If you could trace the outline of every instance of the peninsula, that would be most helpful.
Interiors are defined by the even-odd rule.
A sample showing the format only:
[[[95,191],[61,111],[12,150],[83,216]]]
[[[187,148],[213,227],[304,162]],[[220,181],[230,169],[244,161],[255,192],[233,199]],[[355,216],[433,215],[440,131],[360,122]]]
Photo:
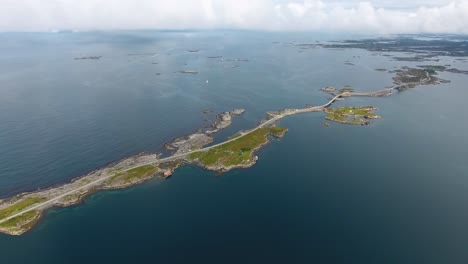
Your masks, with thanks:
[[[212,142],[211,135],[224,128],[230,124],[230,116],[242,114],[245,110],[239,109],[219,115],[217,121],[208,129],[184,137],[185,140],[175,139],[172,143],[168,143],[165,147],[177,149],[173,155],[162,158],[160,154],[142,154],[128,158],[92,172],[63,185],[40,191],[20,194],[8,199],[0,200],[0,232],[12,235],[20,235],[33,227],[46,209],[56,206],[64,207],[80,203],[84,197],[100,190],[123,188],[140,183],[154,177],[165,178],[165,172],[172,171],[182,164],[193,163],[198,164],[209,170],[226,171],[237,168],[246,168],[255,164],[256,160],[254,155],[257,150],[268,143],[270,135],[279,138],[286,133],[287,129],[276,126],[275,123],[284,117],[296,114],[310,112],[322,112],[344,94],[338,94],[321,106],[313,106],[301,109],[285,109],[273,112],[268,112],[267,117],[255,127],[246,131],[241,131],[234,136],[221,143],[206,147],[204,146]]]
[[[8,199],[0,200],[0,232],[12,235],[19,235],[31,229],[43,215],[44,211],[52,207],[64,207],[80,203],[84,197],[101,190],[123,188],[137,184],[156,177],[162,180],[166,179],[179,166],[190,163],[199,165],[208,170],[223,172],[238,168],[247,168],[255,164],[258,158],[255,154],[262,146],[267,145],[271,137],[282,138],[288,130],[276,125],[278,121],[287,116],[311,112],[324,112],[326,119],[340,123],[366,125],[370,124],[370,119],[381,118],[372,112],[377,109],[372,106],[329,108],[336,101],[355,96],[382,97],[391,95],[420,85],[437,84],[444,81],[434,76],[442,68],[425,66],[415,69],[405,67],[395,72],[393,87],[373,92],[357,92],[350,88],[338,89],[328,87],[321,89],[333,96],[329,101],[319,106],[308,106],[304,108],[293,108],[267,112],[266,117],[258,123],[256,127],[238,133],[223,142],[208,146],[212,142],[214,134],[230,125],[233,117],[244,114],[245,109],[237,109],[219,114],[212,125],[204,129],[199,130],[190,135],[175,139],[170,143],[166,143],[166,148],[174,151],[172,155],[165,157],[156,153],[145,153],[127,158],[105,167],[96,170],[62,185],[44,190],[19,194]]]

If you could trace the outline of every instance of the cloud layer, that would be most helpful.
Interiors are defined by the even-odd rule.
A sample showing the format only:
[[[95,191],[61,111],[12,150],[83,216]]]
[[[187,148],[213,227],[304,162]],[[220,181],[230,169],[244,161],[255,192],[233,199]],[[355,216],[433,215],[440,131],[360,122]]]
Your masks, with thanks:
[[[80,30],[97,29],[206,29],[219,28],[316,31],[347,31],[381,33],[414,33],[418,32],[435,33],[468,33],[468,0],[455,0],[451,2],[442,0],[422,1],[406,1],[410,4],[404,4],[400,1],[383,0],[370,2],[359,2],[355,0],[338,0],[334,1],[306,0],[302,1],[284,0],[123,0],[81,0],[77,1],[63,0],[0,0],[0,31],[46,31],[62,29],[76,29]]]

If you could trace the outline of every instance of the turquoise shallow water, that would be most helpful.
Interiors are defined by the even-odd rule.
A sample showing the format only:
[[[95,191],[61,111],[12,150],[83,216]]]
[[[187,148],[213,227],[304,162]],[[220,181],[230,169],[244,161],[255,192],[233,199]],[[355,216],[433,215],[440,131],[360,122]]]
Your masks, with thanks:
[[[251,168],[217,175],[194,166],[181,167],[168,181],[152,181],[124,190],[102,192],[89,197],[84,204],[70,208],[50,210],[35,229],[19,237],[0,235],[0,263],[128,263],[141,262],[166,263],[466,263],[468,205],[467,124],[465,120],[468,107],[465,103],[467,75],[442,74],[453,83],[419,88],[387,98],[351,98],[345,104],[377,106],[383,118],[367,128],[333,124],[327,129],[319,112],[285,118],[279,124],[289,128],[289,134],[260,150],[258,164]],[[240,107],[248,111],[217,137],[218,141],[240,129],[252,127],[263,117],[265,111],[323,103],[329,97],[317,90],[321,87],[350,85],[360,90],[374,90],[391,84],[391,74],[376,72],[373,68],[392,68],[402,64],[361,50],[334,50],[312,49],[300,53],[297,48],[273,44],[273,41],[308,41],[344,37],[323,35],[225,31],[221,32],[131,32],[40,34],[1,34],[0,63],[0,196],[5,197],[20,192],[58,184],[123,157],[143,151],[157,151],[171,138],[185,134],[205,125],[202,110],[224,111]],[[205,56],[247,57],[250,62],[220,62]],[[99,61],[74,61],[74,56],[104,55]],[[199,70],[199,75],[181,75],[173,72],[186,69]],[[129,53],[158,52],[151,56],[128,56]],[[185,49],[200,49],[199,53],[187,53]],[[468,65],[458,61],[460,69],[468,69]],[[450,57],[439,63],[456,63]],[[343,65],[349,59],[355,66]]]

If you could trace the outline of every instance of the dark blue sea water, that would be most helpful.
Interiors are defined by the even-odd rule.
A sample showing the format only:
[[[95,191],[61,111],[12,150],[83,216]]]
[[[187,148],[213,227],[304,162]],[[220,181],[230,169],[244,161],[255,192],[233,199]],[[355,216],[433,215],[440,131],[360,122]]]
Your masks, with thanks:
[[[218,175],[194,166],[183,166],[167,181],[154,180],[125,190],[100,192],[86,199],[84,204],[69,208],[50,210],[33,230],[19,237],[0,235],[0,263],[468,263],[468,139],[466,75],[446,73],[440,76],[452,80],[449,84],[421,87],[387,98],[351,98],[339,104],[377,106],[383,118],[367,128],[334,124],[324,128],[322,113],[312,113],[286,118],[279,123],[290,130],[283,139],[274,141],[259,152],[259,161],[254,167]],[[317,89],[329,85],[340,87],[348,84],[358,90],[376,90],[391,84],[391,74],[373,70],[418,64],[395,62],[388,57],[361,50],[301,49],[271,42],[308,42],[347,38],[343,36],[309,34],[224,31],[204,32],[94,32],[46,34],[0,33],[0,196],[4,197],[65,182],[110,162],[144,151],[160,151],[165,142],[207,125],[203,110],[225,111],[244,107],[248,112],[236,119],[232,127],[216,136],[217,142],[241,129],[253,127],[269,110],[323,103],[329,97]],[[443,57],[439,64],[451,64],[460,69],[468,70],[468,63]],[[206,56],[223,56],[229,58],[245,58],[250,61],[219,61]],[[73,60],[77,57],[102,55],[101,60]],[[198,70],[198,75],[174,73],[181,70]],[[187,52],[188,48],[201,50],[195,53]],[[345,60],[356,65],[344,65]]]

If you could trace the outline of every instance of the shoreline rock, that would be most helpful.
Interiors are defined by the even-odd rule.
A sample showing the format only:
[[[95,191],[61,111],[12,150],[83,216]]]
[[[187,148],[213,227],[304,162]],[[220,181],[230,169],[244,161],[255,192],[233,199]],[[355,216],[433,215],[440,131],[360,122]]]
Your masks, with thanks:
[[[201,148],[213,142],[213,137],[211,136],[221,130],[226,128],[232,124],[232,116],[237,116],[243,114],[245,111],[245,109],[235,109],[228,112],[224,112],[216,116],[216,121],[210,126],[204,129],[197,130],[196,132],[182,137],[176,138],[171,142],[164,144],[165,148],[169,150],[175,150],[175,154],[181,154],[190,151],[196,150]],[[209,110],[204,110],[203,113],[209,113]],[[208,119],[204,119],[205,121]]]

